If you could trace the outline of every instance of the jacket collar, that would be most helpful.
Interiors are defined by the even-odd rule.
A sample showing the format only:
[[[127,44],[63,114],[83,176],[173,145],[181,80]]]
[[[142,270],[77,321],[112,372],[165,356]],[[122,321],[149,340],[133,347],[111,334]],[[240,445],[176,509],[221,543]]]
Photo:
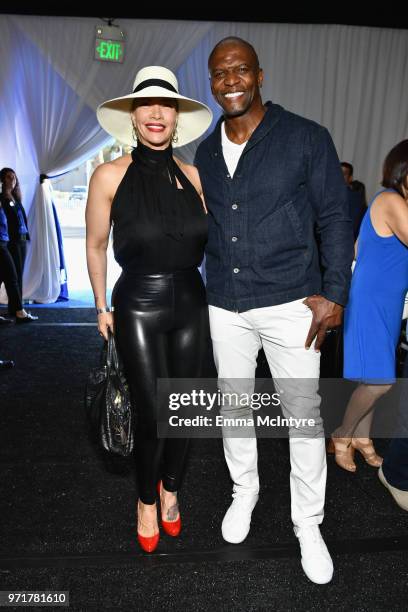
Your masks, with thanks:
[[[245,148],[243,153],[245,153],[265,137],[280,119],[284,111],[283,107],[268,100],[265,104],[267,110],[262,120],[252,134]],[[222,153],[221,126],[225,118],[221,116],[216,125],[213,132],[209,137],[210,144],[213,156]]]

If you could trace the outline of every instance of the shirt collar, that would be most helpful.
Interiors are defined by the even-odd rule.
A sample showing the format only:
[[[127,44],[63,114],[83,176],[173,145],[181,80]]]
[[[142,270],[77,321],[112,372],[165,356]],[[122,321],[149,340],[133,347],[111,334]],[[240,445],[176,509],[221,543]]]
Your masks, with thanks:
[[[284,111],[283,107],[270,101],[265,102],[266,113],[257,127],[252,134],[246,145],[244,152],[246,152],[254,146],[261,140],[263,139],[280,119]],[[218,154],[222,151],[221,130],[221,126],[225,118],[221,116],[217,123],[213,132],[210,137],[211,139],[212,152]]]

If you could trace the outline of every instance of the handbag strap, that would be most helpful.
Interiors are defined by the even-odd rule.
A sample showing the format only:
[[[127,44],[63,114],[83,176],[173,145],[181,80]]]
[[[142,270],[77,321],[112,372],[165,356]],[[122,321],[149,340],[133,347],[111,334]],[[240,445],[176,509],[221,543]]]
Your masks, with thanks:
[[[114,336],[110,329],[108,327],[108,337],[107,356],[106,361],[108,372],[108,374],[112,368],[117,372],[119,371],[119,364],[117,352],[115,343]]]

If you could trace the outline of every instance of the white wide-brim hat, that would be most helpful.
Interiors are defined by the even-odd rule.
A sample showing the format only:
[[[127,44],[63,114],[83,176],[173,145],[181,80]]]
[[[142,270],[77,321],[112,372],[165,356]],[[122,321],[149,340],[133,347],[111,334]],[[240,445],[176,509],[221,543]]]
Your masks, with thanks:
[[[212,112],[209,107],[202,103],[179,94],[177,78],[169,69],[159,66],[150,66],[142,69],[138,72],[135,79],[132,93],[128,95],[106,101],[99,105],[96,112],[98,120],[103,129],[122,143],[132,146],[136,145],[130,113],[133,99],[138,98],[148,98],[155,97],[176,99],[178,103],[177,133],[178,139],[172,147],[179,147],[194,141],[206,131],[212,122]]]

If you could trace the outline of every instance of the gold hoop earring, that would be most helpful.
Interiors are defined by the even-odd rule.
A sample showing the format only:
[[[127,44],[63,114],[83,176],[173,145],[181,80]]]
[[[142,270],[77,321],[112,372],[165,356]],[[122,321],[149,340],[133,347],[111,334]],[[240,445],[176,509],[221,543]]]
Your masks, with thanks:
[[[138,138],[137,130],[135,126],[132,121],[132,133],[133,139],[137,144]]]

